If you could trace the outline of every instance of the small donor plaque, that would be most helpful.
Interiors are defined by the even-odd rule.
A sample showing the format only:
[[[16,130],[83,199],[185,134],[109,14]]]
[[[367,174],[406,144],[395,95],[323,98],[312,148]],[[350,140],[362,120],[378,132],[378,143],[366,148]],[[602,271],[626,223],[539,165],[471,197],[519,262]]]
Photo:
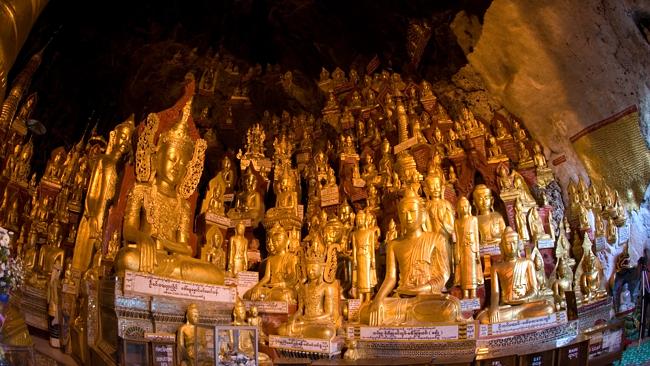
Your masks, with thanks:
[[[351,320],[356,320],[359,316],[359,310],[361,303],[361,299],[349,299],[348,302],[348,319]]]
[[[341,339],[335,338],[332,340],[326,340],[306,338],[299,338],[271,335],[269,338],[269,346],[272,348],[284,349],[289,350],[329,354],[333,354],[340,353],[342,348],[343,342]]]
[[[425,341],[434,341],[457,340],[462,339],[460,336],[460,325],[434,325],[423,327],[368,327],[364,326],[358,327],[348,327],[348,337],[352,338],[356,337],[360,340],[377,341],[406,341],[410,340]]]
[[[472,298],[470,299],[464,299],[460,300],[461,306],[461,311],[464,312],[468,312],[482,308],[481,307],[479,298]]]
[[[339,191],[338,187],[328,187],[330,188],[326,188],[322,189],[321,194],[321,207],[325,207],[339,204]]]
[[[486,245],[480,246],[480,255],[500,255],[500,249],[498,244],[490,244]]]
[[[272,314],[288,314],[289,310],[288,307],[288,303],[285,301],[249,301],[245,300],[244,302],[247,309],[250,309],[253,305],[257,308],[259,313]]]
[[[125,271],[124,284],[124,292],[129,292],[152,296],[163,296],[177,298],[228,303],[235,303],[236,289],[224,286],[198,283],[191,282],[161,277],[139,272]]]
[[[552,239],[540,239],[538,242],[538,248],[541,249],[550,249],[554,248],[554,243]]]

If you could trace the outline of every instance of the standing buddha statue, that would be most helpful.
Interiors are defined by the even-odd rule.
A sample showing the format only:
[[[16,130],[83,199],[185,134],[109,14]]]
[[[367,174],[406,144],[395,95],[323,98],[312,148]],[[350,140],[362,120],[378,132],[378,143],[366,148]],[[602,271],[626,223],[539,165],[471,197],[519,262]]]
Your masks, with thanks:
[[[115,127],[110,133],[106,153],[98,156],[92,170],[88,183],[88,189],[86,193],[84,213],[79,224],[72,261],[72,268],[82,272],[88,269],[92,258],[94,249],[99,249],[102,241],[104,222],[119,186],[119,179],[122,159],[131,148],[132,134],[135,128],[132,114],[129,119]]]
[[[243,221],[238,221],[235,227],[235,234],[230,239],[230,246],[228,258],[228,271],[230,275],[235,276],[240,272],[248,269],[247,253],[248,241],[244,235],[245,231],[245,226]]]
[[[159,276],[206,283],[223,283],[224,273],[214,265],[191,257],[192,249],[189,244],[193,220],[189,198],[195,190],[201,175],[206,144],[204,140],[198,139],[195,143],[190,136],[189,123],[192,99],[190,98],[183,108],[179,121],[166,131],[162,132],[155,147],[153,145],[153,138],[158,124],[157,115],[151,114],[143,132],[139,139],[136,164],[137,181],[129,192],[124,213],[123,230],[123,238],[128,245],[119,250],[115,263],[118,276],[123,276],[126,270],[151,273]]]
[[[353,282],[357,293],[363,302],[370,301],[373,289],[377,282],[375,251],[379,238],[379,234],[378,229],[369,225],[371,220],[371,213],[366,213],[363,209],[356,214],[356,230],[351,234],[352,240]]]
[[[471,206],[467,198],[461,197],[458,202],[458,218],[455,223],[456,242],[454,256],[457,269],[455,272],[456,278],[455,283],[459,284],[463,292],[463,298],[476,298],[476,288],[483,283],[483,275],[481,267],[479,248],[479,234],[478,221],[476,217],[471,215]]]

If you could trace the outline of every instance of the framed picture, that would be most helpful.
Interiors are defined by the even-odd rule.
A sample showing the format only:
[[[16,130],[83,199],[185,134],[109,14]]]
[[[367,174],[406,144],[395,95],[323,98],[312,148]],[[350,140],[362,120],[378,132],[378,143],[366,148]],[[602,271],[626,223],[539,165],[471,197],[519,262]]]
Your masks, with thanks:
[[[143,339],[138,340],[132,339],[123,339],[123,343],[122,362],[123,365],[138,366],[150,366],[149,346],[148,344],[149,342]]]

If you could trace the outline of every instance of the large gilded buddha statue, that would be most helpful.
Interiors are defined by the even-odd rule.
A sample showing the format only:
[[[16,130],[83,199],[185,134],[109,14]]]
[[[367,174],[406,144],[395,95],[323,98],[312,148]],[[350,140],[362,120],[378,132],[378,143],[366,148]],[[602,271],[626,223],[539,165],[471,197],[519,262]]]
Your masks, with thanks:
[[[215,265],[192,257],[192,249],[189,243],[192,228],[193,214],[188,200],[195,190],[202,172],[206,142],[200,138],[196,142],[190,137],[189,122],[192,98],[183,107],[179,121],[166,131],[159,134],[157,145],[153,143],[158,124],[157,114],[150,114],[147,119],[147,124],[139,137],[136,155],[136,182],[128,194],[123,224],[123,238],[127,245],[120,249],[116,258],[116,269],[118,276],[123,276],[125,270],[145,272],[165,277],[207,283],[223,283],[224,273]]]
[[[427,232],[422,229],[425,213],[425,206],[420,197],[410,189],[406,189],[404,198],[399,202],[398,212],[403,234],[395,240],[388,242],[386,253],[386,273],[385,278],[374,300],[360,310],[361,322],[374,326],[422,325],[434,323],[463,321],[459,299],[442,293],[450,276],[450,269],[447,248],[444,236],[441,232]]]

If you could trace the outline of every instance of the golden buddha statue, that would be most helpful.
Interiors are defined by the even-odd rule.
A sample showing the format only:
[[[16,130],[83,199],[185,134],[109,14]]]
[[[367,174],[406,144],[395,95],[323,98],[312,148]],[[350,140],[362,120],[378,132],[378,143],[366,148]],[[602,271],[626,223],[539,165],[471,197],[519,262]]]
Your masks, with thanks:
[[[471,215],[471,206],[467,198],[461,197],[458,202],[458,218],[455,222],[456,243],[454,247],[454,256],[456,268],[455,273],[455,283],[459,285],[463,291],[463,298],[476,298],[476,288],[483,283],[483,274],[481,268],[479,245],[479,232],[478,221],[476,217]]]
[[[66,155],[65,149],[63,147],[59,147],[52,152],[50,160],[48,162],[43,178],[44,180],[52,182],[59,184],[63,173],[65,157]]]
[[[206,233],[206,244],[201,249],[201,260],[214,264],[219,270],[224,271],[226,270],[226,254],[222,247],[223,241],[223,235],[219,227],[213,224]]]
[[[513,188],[517,191],[517,196],[521,201],[523,206],[527,211],[531,208],[536,207],[537,205],[536,201],[532,195],[530,190],[522,175],[515,171],[513,171],[511,175],[513,176]]]
[[[106,251],[105,259],[110,261],[114,261],[116,255],[119,250],[121,243],[120,233],[119,230],[114,230],[109,241],[107,250]]]
[[[450,276],[449,260],[444,238],[441,233],[426,232],[422,229],[425,212],[423,203],[419,196],[411,189],[406,189],[405,196],[399,201],[398,212],[403,232],[401,236],[387,244],[386,265],[386,276],[374,300],[360,309],[361,322],[373,326],[421,325],[431,323],[463,321],[459,299],[442,293]],[[396,296],[390,296],[394,289]]]
[[[223,216],[225,213],[224,199],[224,195],[226,191],[226,183],[224,179],[222,174],[218,173],[216,176],[209,181],[205,199],[203,201],[201,207],[201,213],[209,213]]]
[[[244,219],[250,219],[253,227],[256,227],[263,218],[265,213],[264,202],[262,195],[257,189],[257,179],[249,165],[242,179],[244,184],[244,191],[236,193],[234,207],[229,210],[227,214],[229,218],[237,220]]]
[[[520,140],[518,143],[518,169],[526,169],[534,167],[534,161],[530,154],[530,152],[523,141]]]
[[[538,286],[534,262],[529,259],[519,257],[518,252],[519,236],[512,228],[507,227],[501,239],[500,246],[502,261],[491,265],[491,277],[492,281],[491,292],[491,303],[489,308],[479,313],[478,319],[482,324],[524,319],[532,317],[543,316],[554,312],[554,306],[544,298],[538,295]]]
[[[327,252],[325,247],[312,242],[306,249],[304,257],[307,277],[307,282],[298,286],[298,310],[290,316],[287,322],[280,325],[278,329],[278,334],[284,336],[307,338],[330,339],[336,336],[337,329],[342,325],[342,317],[339,303],[340,295],[340,289],[337,279],[330,283],[323,280],[326,269]]]
[[[522,241],[527,242],[530,240],[530,237],[528,229],[528,222],[525,209],[520,198],[517,198],[515,202],[515,222],[518,234]]]
[[[588,303],[598,298],[602,291],[601,290],[602,275],[600,265],[600,263],[590,248],[586,249],[583,246],[584,253],[580,265],[581,273],[576,272],[576,276],[579,275],[579,282],[582,298],[582,303]]]
[[[519,121],[515,120],[513,122],[513,129],[515,132],[515,139],[519,141],[523,141],[527,140],[527,136],[525,131],[520,125]]]
[[[501,236],[506,226],[503,218],[500,213],[493,211],[493,198],[491,190],[483,184],[478,184],[473,191],[473,201],[478,210],[478,218],[480,245],[492,245],[497,243],[501,240]]]
[[[18,164],[19,158],[21,154],[22,147],[23,146],[19,143],[14,146],[14,150],[10,153],[6,159],[4,169],[2,175],[7,178],[11,178]]]
[[[212,361],[208,353],[207,338],[205,332],[205,328],[201,328],[197,326],[199,321],[199,313],[198,306],[193,303],[188,306],[186,313],[186,322],[178,328],[176,338],[177,352],[181,366],[194,366],[203,365]]]
[[[295,287],[299,280],[299,264],[298,257],[288,251],[288,236],[286,232],[278,222],[269,231],[267,243],[267,248],[269,255],[267,259],[263,278],[252,288],[244,294],[244,299],[255,300],[286,301],[291,304],[296,304],[296,292]]]
[[[488,140],[488,149],[487,153],[488,163],[497,164],[495,163],[505,162],[509,161],[508,157],[503,153],[501,148],[498,144],[496,138],[493,136],[489,136],[487,140]]]
[[[545,232],[545,230],[537,208],[538,207],[534,207],[529,210],[528,216],[528,222],[530,230],[531,238],[536,245],[539,241],[544,240],[551,240],[551,236]]]
[[[556,272],[556,278],[553,282],[551,288],[555,302],[556,310],[558,311],[566,309],[566,298],[565,293],[569,291],[573,291],[572,276],[571,270],[564,257],[560,257],[558,260]]]
[[[88,183],[88,188],[86,194],[84,211],[80,221],[72,259],[72,268],[83,273],[87,270],[93,255],[93,251],[100,248],[103,237],[104,223],[119,187],[119,177],[121,173],[121,162],[131,148],[132,135],[135,128],[132,114],[129,119],[115,127],[109,134],[109,140],[105,154],[99,155],[96,159]]]
[[[72,181],[72,188],[73,186],[72,194],[70,199],[70,203],[75,204],[80,204],[84,193],[85,193],[90,176],[89,168],[88,164],[88,160],[84,158],[85,159],[79,159],[78,169],[77,170]]]
[[[427,176],[424,182],[424,191],[427,198],[426,203],[426,210],[427,214],[424,219],[425,227],[427,231],[441,234],[445,240],[447,249],[447,253],[452,253],[451,243],[454,230],[454,208],[451,202],[444,198],[444,191],[445,185],[444,178],[444,174],[441,169],[433,169]],[[450,260],[454,259],[450,256]]]
[[[512,138],[512,136],[501,120],[497,119],[495,123],[495,132],[497,140],[513,139]]]
[[[454,129],[453,129],[448,130],[447,146],[446,144],[447,153],[449,156],[453,156],[461,154],[465,151],[463,149],[460,145],[459,142],[459,138],[457,134]]]
[[[249,311],[249,315],[246,319],[246,323],[251,326],[254,326],[258,328],[259,344],[266,344],[268,340],[268,336],[265,333],[263,329],[263,319],[259,314],[257,306],[251,306]]]
[[[601,216],[599,215],[594,215],[595,217],[595,230],[594,237],[596,238],[605,236],[605,223]]]
[[[189,244],[193,220],[189,198],[195,190],[202,172],[205,147],[205,141],[201,139],[194,142],[189,133],[189,121],[192,99],[190,98],[183,108],[179,121],[168,130],[161,133],[155,148],[152,142],[158,123],[156,114],[150,114],[144,130],[139,138],[136,163],[137,181],[129,192],[124,213],[123,230],[123,238],[127,245],[118,252],[115,263],[117,275],[123,277],[126,270],[151,273],[159,276],[199,282],[219,284],[223,283],[224,273],[212,264],[191,257],[192,249]],[[151,151],[156,151],[152,160]]]
[[[38,247],[37,249],[38,235],[36,225],[31,225],[27,237],[24,251],[22,254],[23,267],[26,275],[35,269],[38,257]]]
[[[298,209],[298,201],[297,184],[289,166],[284,166],[277,187],[275,207],[268,210],[266,214],[267,218],[278,217],[298,217],[297,207]]]
[[[451,166],[449,167],[448,178],[448,183],[452,184],[456,183],[458,179],[454,168],[455,167]]]
[[[65,259],[65,251],[60,246],[63,239],[62,228],[57,219],[55,219],[48,225],[47,232],[47,240],[46,244],[40,248],[38,255],[38,259],[34,268],[32,275],[28,280],[28,282],[37,287],[43,287],[45,282],[52,272],[55,265],[62,267]]]
[[[248,241],[244,235],[245,231],[245,226],[243,221],[238,221],[235,227],[235,234],[230,238],[230,242],[228,260],[228,271],[230,275],[235,276],[240,272],[248,269],[247,255]]]
[[[370,226],[371,219],[370,214],[365,212],[364,210],[360,210],[356,216],[356,227],[351,236],[352,246],[353,286],[362,302],[370,301],[374,287],[377,283],[375,251],[378,244],[380,234],[378,228]]]
[[[614,245],[617,244],[618,240],[618,230],[613,218],[609,217],[607,221],[606,236],[607,241],[610,245]]]

